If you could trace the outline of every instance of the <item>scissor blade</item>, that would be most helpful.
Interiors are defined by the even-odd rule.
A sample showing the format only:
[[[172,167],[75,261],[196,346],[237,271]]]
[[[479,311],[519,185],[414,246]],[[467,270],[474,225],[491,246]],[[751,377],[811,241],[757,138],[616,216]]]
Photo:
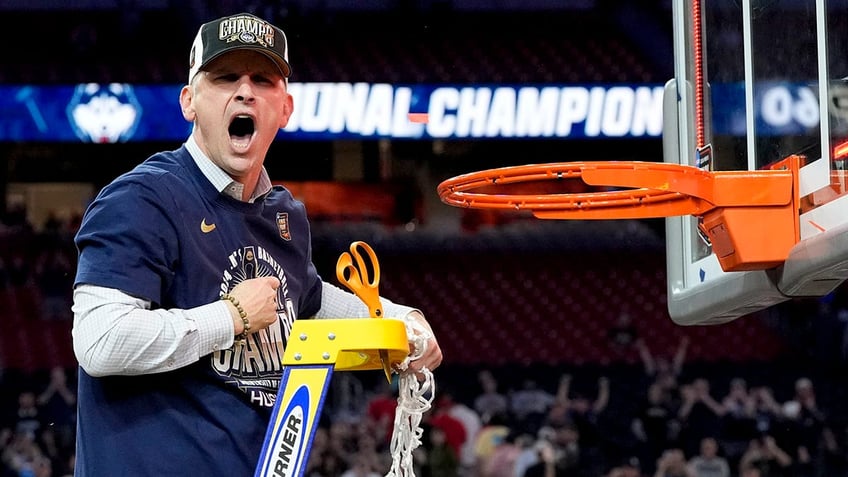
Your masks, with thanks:
[[[388,351],[383,349],[379,351],[379,353],[385,375],[390,384],[392,380],[392,369],[390,364],[389,359]]]

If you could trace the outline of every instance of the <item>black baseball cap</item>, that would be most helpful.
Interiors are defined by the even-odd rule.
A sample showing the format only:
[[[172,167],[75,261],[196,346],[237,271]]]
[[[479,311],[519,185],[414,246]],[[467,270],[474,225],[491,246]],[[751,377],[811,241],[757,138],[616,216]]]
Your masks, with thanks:
[[[284,78],[289,78],[291,74],[291,68],[288,62],[288,46],[285,34],[281,29],[258,17],[247,13],[242,13],[225,17],[203,24],[200,28],[191,47],[189,66],[189,84],[199,70],[211,61],[225,53],[240,49],[248,49],[262,53],[272,60],[279,68]]]

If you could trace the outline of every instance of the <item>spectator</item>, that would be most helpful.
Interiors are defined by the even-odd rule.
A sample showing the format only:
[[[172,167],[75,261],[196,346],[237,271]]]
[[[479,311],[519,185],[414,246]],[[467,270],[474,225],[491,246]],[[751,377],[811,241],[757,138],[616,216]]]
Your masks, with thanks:
[[[638,459],[628,459],[623,464],[613,467],[604,477],[642,477],[641,467],[638,460]]]
[[[71,291],[73,287],[74,266],[70,257],[56,244],[52,244],[37,257],[34,273],[34,277],[42,294],[41,307],[41,317],[50,320],[71,320]]]
[[[509,402],[506,396],[498,391],[498,385],[497,381],[489,370],[483,370],[478,375],[478,380],[482,389],[482,393],[477,396],[474,401],[474,409],[479,415],[483,423],[488,422],[495,414],[506,414],[509,410],[508,406]]]
[[[340,464],[343,469],[348,467],[352,460],[357,451],[357,442],[355,433],[351,423],[342,421],[335,421],[330,426],[328,436],[328,446],[329,454],[338,459]]]
[[[35,436],[28,432],[14,433],[9,443],[2,451],[0,458],[7,469],[12,470],[14,477],[24,477],[28,476],[41,477],[44,475],[45,467],[49,470],[50,467],[48,459],[38,445]]]
[[[515,439],[515,444],[520,450],[514,464],[514,472],[513,477],[522,477],[525,473],[527,468],[537,463],[539,459],[537,451],[535,447],[535,440],[531,435],[525,434],[520,434]]]
[[[558,475],[557,468],[556,450],[551,442],[543,439],[538,441],[534,446],[537,456],[537,462],[527,468],[522,477],[553,477]]]
[[[387,444],[390,442],[391,438],[395,415],[397,407],[397,399],[395,396],[398,381],[395,375],[391,384],[381,379],[376,392],[368,401],[366,408],[366,416],[370,420],[376,436],[380,442]]]
[[[63,221],[59,218],[55,210],[49,210],[43,224],[42,229],[44,233],[51,236],[58,237],[60,232],[64,227]]]
[[[52,477],[53,473],[52,469],[53,467],[51,460],[45,456],[37,457],[33,463],[32,470],[32,477]]]
[[[763,386],[751,390],[755,400],[755,413],[756,427],[758,435],[768,434],[772,432],[775,421],[781,418],[783,411],[780,405],[773,396],[773,392],[771,388],[767,386]]]
[[[338,477],[346,468],[345,462],[331,449],[328,447],[319,449],[311,449],[307,466],[305,473],[305,477]]]
[[[329,432],[327,426],[321,425],[316,428],[314,433],[308,461],[306,466],[305,475],[310,476],[319,469],[324,454],[330,451],[329,446]]]
[[[639,337],[638,331],[636,327],[633,323],[631,315],[626,312],[621,312],[614,325],[608,330],[607,335],[610,341],[612,350],[619,356],[626,357],[628,351],[632,349]]]
[[[683,451],[677,448],[674,448],[664,451],[657,463],[657,467],[653,477],[695,477],[695,475],[687,465]]]
[[[581,459],[578,430],[572,426],[564,426],[557,430],[553,440],[541,439],[537,442],[536,447],[540,461],[526,469],[523,477],[570,477],[586,475],[581,466]]]
[[[490,419],[482,428],[475,439],[475,459],[477,468],[483,468],[492,455],[495,449],[512,431],[508,425],[508,418],[503,414],[495,414]]]
[[[730,477],[730,468],[727,460],[723,457],[718,455],[719,446],[716,440],[710,437],[707,437],[701,440],[700,453],[689,461],[689,466],[692,471],[693,477]]]
[[[746,475],[749,470],[754,469],[759,473],[759,477],[790,477],[789,469],[792,464],[792,459],[788,453],[778,446],[775,440],[772,436],[766,435],[751,441],[748,448],[741,458],[740,467],[740,474]]]
[[[702,378],[694,380],[692,384],[680,388],[683,402],[678,412],[678,418],[681,423],[681,441],[684,451],[690,453],[697,452],[701,440],[706,437],[718,436],[720,432],[720,425],[721,419],[724,414],[724,408],[710,395],[710,385],[708,380]]]
[[[438,427],[430,427],[429,440],[426,445],[426,462],[423,468],[425,476],[434,477],[457,477],[459,474],[459,459],[453,448],[447,444],[446,435],[444,431]]]
[[[825,413],[818,407],[813,382],[807,378],[799,378],[795,384],[795,397],[783,404],[783,413],[788,430],[786,442],[790,450],[790,454],[794,455],[795,473],[798,477],[812,475],[821,464],[822,457],[820,453],[823,436],[828,432]]]
[[[678,347],[671,361],[661,356],[654,356],[651,352],[646,343],[640,338],[636,340],[636,344],[643,366],[644,373],[647,377],[655,382],[660,384],[665,392],[669,392],[673,390],[677,387],[677,381],[681,374],[683,366],[688,352],[689,338],[684,336],[681,339]]]
[[[16,435],[29,435],[34,439],[38,438],[45,427],[45,423],[43,415],[38,407],[35,392],[28,390],[24,390],[18,394],[18,405],[14,417],[14,431]]]
[[[477,469],[479,473],[479,477],[514,477],[518,460],[524,450],[515,433],[510,433],[501,440],[494,448],[489,458],[481,468]]]
[[[62,461],[58,470],[55,474],[59,477],[73,477],[73,475],[75,464],[75,453],[72,453]]]
[[[449,411],[453,404],[449,396],[447,400],[440,399],[433,408],[432,412],[425,416],[428,424],[432,427],[439,428],[444,432],[447,445],[451,447],[456,456],[461,456],[462,448],[467,438],[465,427],[461,421],[451,415]]]
[[[76,396],[75,392],[68,386],[66,370],[61,367],[55,367],[51,370],[49,384],[37,397],[37,405],[44,411],[45,421],[50,422],[56,436],[58,445],[64,450],[72,450],[74,446],[75,422],[74,418],[75,414]]]
[[[592,468],[603,463],[605,459],[603,455],[603,431],[599,424],[599,416],[606,408],[609,402],[609,380],[605,377],[601,377],[598,381],[598,391],[595,399],[591,400],[585,394],[575,393],[571,397],[571,376],[566,375],[561,378],[556,403],[552,408],[560,404],[566,408],[565,423],[558,423],[549,418],[549,425],[559,428],[563,424],[571,424],[575,426],[580,436],[580,447],[584,465]]]
[[[549,408],[554,403],[554,396],[546,391],[540,388],[535,380],[531,379],[526,379],[523,383],[521,389],[513,393],[510,400],[510,410],[517,421],[521,423],[523,431],[532,432],[539,428],[544,420]]]
[[[823,471],[821,475],[834,476],[839,476],[843,477],[848,476],[848,428],[843,426],[840,433],[830,432],[825,434],[824,447],[825,449],[823,461]]]
[[[463,426],[465,433],[465,439],[458,456],[460,462],[460,466],[464,469],[469,469],[473,467],[475,463],[475,449],[474,451],[476,437],[482,427],[482,421],[478,414],[473,410],[464,404],[453,399],[453,397],[450,393],[442,392],[439,398],[439,406],[444,408],[449,415],[459,421]]]
[[[29,284],[31,277],[32,266],[24,253],[20,250],[16,250],[11,253],[7,269],[9,282],[12,287],[23,287]]]
[[[342,473],[340,477],[381,477],[381,475],[371,469],[369,466],[367,457],[356,455],[353,464],[346,470]]]
[[[731,380],[728,393],[721,401],[724,412],[721,435],[724,450],[731,461],[738,461],[747,446],[749,441],[757,436],[756,407],[756,397],[754,393],[749,391],[746,381],[741,378],[735,378]]]
[[[640,460],[648,466],[649,470],[653,470],[653,465],[646,464],[656,462],[664,451],[677,439],[677,423],[672,409],[660,384],[654,383],[649,386],[647,393],[647,398],[632,424],[632,432],[640,444]]]
[[[18,233],[25,234],[32,231],[32,226],[28,219],[28,213],[26,204],[22,203],[7,204],[6,215],[5,213],[4,223],[8,226],[15,229]]]
[[[364,423],[360,423],[357,432],[355,453],[352,457],[351,467],[355,467],[355,463],[359,461],[364,462],[371,471],[376,471],[391,468],[391,460],[388,453],[381,452],[380,446],[378,446],[378,442],[369,426]]]

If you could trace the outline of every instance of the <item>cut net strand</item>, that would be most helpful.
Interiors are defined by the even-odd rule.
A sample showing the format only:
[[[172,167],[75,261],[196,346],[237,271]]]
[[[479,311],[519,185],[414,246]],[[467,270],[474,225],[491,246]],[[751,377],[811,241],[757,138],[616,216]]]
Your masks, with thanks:
[[[390,444],[390,453],[392,457],[392,467],[385,477],[415,477],[413,451],[421,445],[423,430],[420,425],[424,413],[430,409],[435,393],[435,383],[432,372],[425,367],[417,373],[409,369],[409,362],[421,357],[425,353],[428,341],[433,336],[428,330],[418,323],[410,319],[405,321],[407,335],[413,345],[413,351],[399,366],[399,387],[398,403],[395,415],[393,432]]]

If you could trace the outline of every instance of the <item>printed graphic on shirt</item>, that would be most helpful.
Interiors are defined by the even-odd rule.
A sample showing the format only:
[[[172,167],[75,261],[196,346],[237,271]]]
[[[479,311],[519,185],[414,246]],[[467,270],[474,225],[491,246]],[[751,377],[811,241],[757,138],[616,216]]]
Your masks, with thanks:
[[[277,291],[277,312],[278,320],[272,325],[248,336],[244,343],[235,343],[232,348],[215,352],[212,356],[212,366],[215,372],[247,394],[254,405],[271,408],[274,404],[282,372],[282,360],[285,347],[295,316],[293,301],[288,295],[288,288],[285,272],[276,260],[261,246],[246,246],[231,253],[228,258],[228,268],[222,273],[221,294],[228,293],[241,282],[252,278],[273,276],[278,278],[281,284]]]
[[[291,234],[289,229],[288,218],[288,213],[284,212],[276,212],[276,218],[277,224],[280,235],[280,237],[287,241],[291,241]]]

